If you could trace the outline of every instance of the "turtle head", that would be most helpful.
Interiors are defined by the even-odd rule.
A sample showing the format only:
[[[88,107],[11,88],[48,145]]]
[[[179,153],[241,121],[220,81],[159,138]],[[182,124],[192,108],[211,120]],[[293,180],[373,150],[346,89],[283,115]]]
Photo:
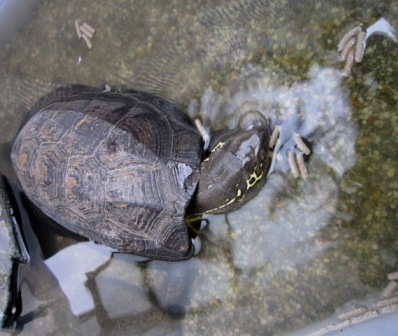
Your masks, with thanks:
[[[251,111],[240,118],[238,129],[220,133],[212,139],[209,152],[202,164],[197,193],[191,204],[190,213],[226,213],[236,210],[253,198],[260,191],[266,180],[267,172],[269,168],[268,149],[270,134],[268,122],[262,114],[256,111]]]

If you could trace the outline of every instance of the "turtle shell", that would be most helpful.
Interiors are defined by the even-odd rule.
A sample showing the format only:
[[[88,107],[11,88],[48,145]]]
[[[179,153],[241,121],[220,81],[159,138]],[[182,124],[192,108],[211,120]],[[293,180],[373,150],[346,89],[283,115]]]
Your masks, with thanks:
[[[69,94],[51,94],[30,112],[29,118],[18,134],[12,149],[12,159],[15,170],[23,189],[32,202],[56,222],[76,233],[121,251],[158,259],[177,260],[189,258],[193,250],[184,218],[187,207],[197,186],[202,155],[202,139],[187,116],[170,103],[147,93],[139,92],[126,93],[90,92],[74,93],[82,88],[60,90]]]

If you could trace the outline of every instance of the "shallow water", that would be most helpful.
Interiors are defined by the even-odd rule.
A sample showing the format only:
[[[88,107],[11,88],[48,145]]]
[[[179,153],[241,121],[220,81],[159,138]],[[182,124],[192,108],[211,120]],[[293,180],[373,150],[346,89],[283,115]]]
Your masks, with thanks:
[[[397,162],[398,158],[398,44],[383,35],[369,38],[363,63],[354,65],[351,77],[341,78],[342,64],[338,63],[337,44],[344,33],[360,22],[368,26],[383,16],[398,29],[398,5],[386,2],[310,1],[282,1],[275,4],[269,1],[72,1],[42,1],[29,22],[7,40],[0,56],[2,90],[0,94],[1,172],[12,178],[12,170],[7,162],[7,145],[13,138],[30,105],[57,84],[82,83],[99,87],[108,84],[153,92],[202,117],[205,124],[211,128],[234,127],[241,114],[254,109],[268,117],[272,125],[281,124],[289,131],[296,130],[310,141],[313,152],[307,165],[309,180],[293,179],[282,148],[274,172],[259,196],[235,213],[209,217],[210,225],[202,234],[202,249],[199,255],[184,263],[138,262],[136,257],[114,254],[105,248],[86,242],[71,245],[43,262],[35,236],[28,232],[32,263],[22,268],[24,309],[15,333],[39,335],[48,334],[167,335],[216,334],[280,335],[290,332],[301,334],[319,329],[325,323],[337,323],[337,316],[357,304],[370,304],[378,300],[388,281],[386,275],[398,268]],[[91,51],[76,35],[74,24],[76,18],[96,28]],[[55,236],[49,245],[64,246],[66,240]]]

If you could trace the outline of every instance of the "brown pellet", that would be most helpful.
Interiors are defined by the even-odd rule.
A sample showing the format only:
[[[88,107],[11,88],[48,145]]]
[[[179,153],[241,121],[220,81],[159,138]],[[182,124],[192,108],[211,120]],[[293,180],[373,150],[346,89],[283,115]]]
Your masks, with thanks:
[[[82,34],[82,37],[86,44],[89,49],[93,48],[92,47],[92,44],[88,36],[84,34]]]
[[[361,62],[363,58],[365,50],[365,45],[364,41],[366,37],[366,31],[361,30],[358,34],[357,40],[355,48],[355,61],[357,62]]]
[[[351,49],[347,57],[346,63],[343,72],[343,74],[346,78],[347,77],[350,75],[352,67],[353,67],[354,61],[354,51]]]
[[[390,305],[397,304],[398,302],[398,295],[396,296],[394,296],[387,299],[381,300],[373,304],[375,308],[379,309]]]
[[[299,177],[299,169],[298,169],[294,153],[292,153],[294,152],[289,150],[287,153],[288,155],[288,160],[289,166],[293,175],[295,178]]]
[[[83,27],[85,26],[81,25],[80,28],[81,32],[85,35],[87,35],[90,39],[94,36],[93,35],[90,31]]]
[[[340,61],[343,62],[346,60],[349,52],[353,47],[356,41],[356,40],[353,36],[347,43],[343,49],[340,56]]]
[[[272,133],[269,144],[269,148],[273,149],[272,148],[276,145],[280,132],[280,126],[275,126],[275,127]]]
[[[380,313],[385,313],[394,312],[398,310],[398,304],[391,304],[393,305],[389,305],[384,307],[380,309]]]
[[[386,297],[390,297],[397,288],[398,287],[398,283],[394,281],[390,281],[389,283],[383,291],[382,294],[382,296]]]
[[[394,281],[392,280],[398,280],[398,271],[390,273],[387,275],[388,280]]]
[[[86,23],[82,23],[84,24],[82,26],[88,31],[92,34],[96,33],[95,32],[95,29]]]
[[[304,159],[304,155],[302,154],[297,154],[296,156],[298,168],[301,176],[302,178],[306,179],[308,178],[308,174],[307,169],[305,165]]]
[[[344,35],[338,44],[338,51],[339,51],[343,50],[348,41],[354,36],[357,35],[361,28],[361,26],[357,26],[353,28],[348,32]]]
[[[363,307],[359,307],[347,312],[340,315],[338,317],[339,320],[342,321],[353,318],[363,314],[367,312],[368,310],[366,307],[362,306]]]
[[[301,137],[298,133],[294,133],[293,137],[295,142],[297,146],[304,154],[308,155],[312,152],[311,151],[307,145],[304,142]]]
[[[210,136],[209,134],[204,127],[202,123],[199,119],[195,119],[195,125],[203,140],[205,144],[208,144],[210,140]]]
[[[79,21],[77,20],[75,20],[75,27],[78,38],[80,39],[82,36],[79,26]]]

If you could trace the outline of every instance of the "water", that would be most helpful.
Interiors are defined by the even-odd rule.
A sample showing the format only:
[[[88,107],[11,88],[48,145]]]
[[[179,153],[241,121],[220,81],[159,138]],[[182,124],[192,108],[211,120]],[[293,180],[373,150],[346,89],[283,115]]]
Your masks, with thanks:
[[[106,84],[131,87],[155,93],[202,117],[205,125],[214,128],[233,128],[243,112],[256,109],[269,118],[272,125],[282,124],[287,133],[295,130],[310,140],[313,153],[307,165],[309,176],[307,181],[291,177],[282,148],[274,172],[260,195],[240,210],[230,214],[209,217],[210,225],[202,234],[202,249],[199,255],[185,263],[138,262],[136,257],[112,254],[104,248],[85,242],[74,244],[54,255],[55,250],[72,242],[58,236],[46,238],[53,255],[44,262],[37,242],[30,231],[31,265],[22,268],[24,309],[15,334],[106,335],[138,334],[143,335],[241,334],[266,335],[300,334],[317,330],[327,323],[338,323],[337,316],[359,304],[371,305],[388,283],[387,273],[397,270],[397,242],[398,222],[396,207],[398,198],[397,165],[398,128],[397,63],[398,45],[386,36],[369,37],[363,62],[354,66],[351,77],[341,78],[342,64],[338,63],[337,44],[343,34],[361,21],[367,27],[383,16],[397,29],[398,5],[389,2],[305,1],[286,1],[275,4],[269,1],[112,1],[42,1],[27,24],[8,38],[0,56],[2,89],[0,103],[2,157],[0,171],[12,178],[12,170],[6,160],[8,147],[30,105],[57,84],[80,83],[100,87]],[[75,32],[76,18],[96,28],[91,51]]]

